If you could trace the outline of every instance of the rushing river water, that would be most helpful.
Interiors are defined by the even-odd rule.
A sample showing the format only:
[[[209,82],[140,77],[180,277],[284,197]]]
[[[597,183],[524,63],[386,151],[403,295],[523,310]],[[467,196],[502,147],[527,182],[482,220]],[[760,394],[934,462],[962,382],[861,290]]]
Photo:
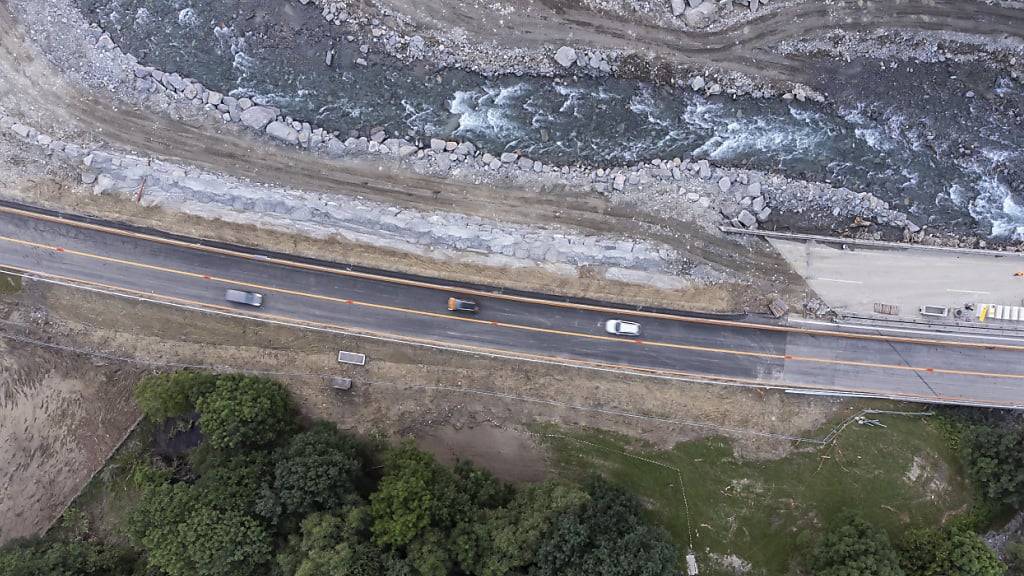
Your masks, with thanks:
[[[553,164],[621,165],[654,158],[705,157],[721,165],[752,168],[871,192],[912,213],[918,221],[949,230],[1024,240],[1024,128],[1014,123],[1012,112],[1024,107],[1023,87],[978,65],[959,73],[942,64],[916,65],[916,70],[882,68],[877,62],[856,63],[822,81],[836,100],[828,107],[807,103],[702,96],[691,91],[622,80],[559,82],[550,79],[512,76],[489,79],[470,73],[402,64],[373,53],[363,56],[356,44],[343,40],[340,29],[323,21],[315,7],[292,1],[217,0],[78,0],[86,15],[144,63],[195,78],[213,89],[279,106],[286,114],[345,134],[379,127],[414,138],[438,137],[470,140],[486,151],[518,150],[533,158]],[[327,50],[336,50],[333,67],[325,64]],[[369,67],[353,63],[359,56],[370,60]],[[979,93],[967,98],[966,81]]]

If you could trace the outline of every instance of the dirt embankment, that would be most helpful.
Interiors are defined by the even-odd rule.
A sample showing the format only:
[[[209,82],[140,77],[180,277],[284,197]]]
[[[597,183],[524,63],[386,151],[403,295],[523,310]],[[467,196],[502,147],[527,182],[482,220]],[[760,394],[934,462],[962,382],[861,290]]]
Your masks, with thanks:
[[[751,84],[766,80],[775,83],[799,83],[817,87],[816,67],[802,54],[777,50],[782,43],[797,43],[834,33],[854,34],[893,31],[912,34],[941,32],[965,41],[976,35],[981,43],[1018,36],[1024,28],[1024,10],[1019,3],[965,2],[953,0],[894,2],[794,0],[763,5],[755,14],[741,7],[716,19],[707,30],[687,29],[680,19],[672,19],[668,2],[629,2],[561,0],[529,0],[510,5],[460,0],[442,0],[427,3],[404,0],[380,0],[367,12],[371,17],[389,14],[382,22],[403,29],[404,34],[422,34],[450,48],[464,65],[488,71],[496,63],[514,63],[519,71],[564,73],[552,62],[553,49],[565,44],[580,48],[647,55],[653,73],[661,62],[692,70],[713,70],[725,77],[738,74]],[[636,71],[627,65],[623,72]],[[863,56],[871,50],[866,43]],[[357,14],[361,8],[349,6]]]

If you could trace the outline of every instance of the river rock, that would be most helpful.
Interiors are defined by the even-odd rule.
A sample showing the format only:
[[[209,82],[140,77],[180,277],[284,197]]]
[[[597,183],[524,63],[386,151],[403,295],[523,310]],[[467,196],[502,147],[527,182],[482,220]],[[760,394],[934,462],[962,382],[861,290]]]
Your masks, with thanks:
[[[710,179],[712,175],[712,171],[709,163],[706,159],[702,159],[697,163],[698,169],[698,174],[701,179],[706,180]]]
[[[209,91],[207,94],[207,102],[214,106],[218,106],[222,105],[223,101],[223,94],[219,92],[213,91]]]
[[[671,8],[673,16],[677,17],[681,16],[685,12],[686,6],[686,0],[671,0]]]
[[[430,149],[434,152],[438,154],[445,152],[446,145],[445,141],[440,139],[432,138],[430,141]]]
[[[737,220],[744,226],[748,228],[755,228],[757,224],[757,218],[747,210],[742,210],[737,217]]]
[[[697,91],[702,89],[705,87],[706,83],[703,77],[698,76],[690,80],[689,84],[692,90]]]
[[[506,164],[515,162],[519,157],[518,153],[512,152],[505,152],[501,154],[500,159],[501,163],[505,163]]]
[[[762,188],[761,183],[755,182],[748,185],[747,190],[747,196],[754,197],[758,197],[762,195]]]
[[[518,158],[517,164],[518,168],[525,171],[532,170],[533,166],[533,160],[525,157]]]
[[[275,121],[269,124],[266,129],[267,134],[274,138],[284,141],[290,144],[297,144],[299,140],[299,132],[289,125],[283,122]]]
[[[457,155],[462,156],[473,156],[476,152],[476,148],[474,144],[470,142],[464,142],[459,144],[453,148],[453,152]]]
[[[729,177],[724,176],[718,181],[718,186],[722,193],[726,193],[730,190],[732,183]]]
[[[567,68],[572,66],[577,60],[577,53],[573,48],[566,46],[562,46],[556,51],[555,58],[556,62],[562,66]]]
[[[275,120],[279,113],[278,109],[271,107],[257,106],[253,106],[242,111],[240,117],[241,122],[247,126],[257,130],[264,130],[268,124]]]

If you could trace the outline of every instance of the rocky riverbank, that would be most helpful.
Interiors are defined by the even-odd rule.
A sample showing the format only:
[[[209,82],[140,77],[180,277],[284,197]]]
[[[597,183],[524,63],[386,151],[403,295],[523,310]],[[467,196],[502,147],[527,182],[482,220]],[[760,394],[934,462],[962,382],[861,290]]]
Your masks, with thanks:
[[[194,80],[137,64],[136,58],[121,51],[109,36],[94,26],[85,26],[75,9],[56,1],[44,9],[23,4],[22,13],[30,22],[43,16],[49,20],[42,30],[33,30],[34,37],[60,39],[60,46],[76,45],[67,38],[80,33],[85,57],[69,67],[77,74],[155,110],[175,115],[243,125],[278,142],[334,158],[376,158],[386,161],[398,161],[413,172],[448,175],[476,183],[499,179],[538,185],[560,184],[578,188],[607,197],[615,204],[645,204],[653,198],[673,200],[672,217],[699,222],[710,231],[722,224],[749,227],[802,221],[804,229],[836,228],[837,223],[853,224],[856,232],[876,223],[884,229],[868,232],[879,237],[888,229],[907,239],[923,240],[922,230],[905,215],[873,195],[822,184],[809,183],[754,171],[716,167],[706,160],[658,159],[628,167],[596,168],[548,165],[512,151],[496,155],[479,151],[472,142],[433,139],[422,142],[378,129],[366,135],[342,135],[284,115],[269,103],[247,98],[235,98],[209,89]],[[54,10],[65,11],[62,19],[52,20]],[[572,256],[551,256],[558,261],[572,262]],[[68,52],[55,59],[68,65]],[[658,267],[641,264],[640,269]]]

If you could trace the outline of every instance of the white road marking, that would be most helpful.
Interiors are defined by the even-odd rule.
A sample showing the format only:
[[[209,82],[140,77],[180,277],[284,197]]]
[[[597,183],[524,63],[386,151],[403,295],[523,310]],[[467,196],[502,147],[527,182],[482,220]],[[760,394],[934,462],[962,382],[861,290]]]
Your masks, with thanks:
[[[852,284],[863,284],[863,282],[859,281],[845,280],[841,279],[823,278],[815,278],[812,280],[825,281]]]
[[[957,293],[976,294],[991,294],[987,291],[973,290],[968,290],[946,289],[947,292]]]

